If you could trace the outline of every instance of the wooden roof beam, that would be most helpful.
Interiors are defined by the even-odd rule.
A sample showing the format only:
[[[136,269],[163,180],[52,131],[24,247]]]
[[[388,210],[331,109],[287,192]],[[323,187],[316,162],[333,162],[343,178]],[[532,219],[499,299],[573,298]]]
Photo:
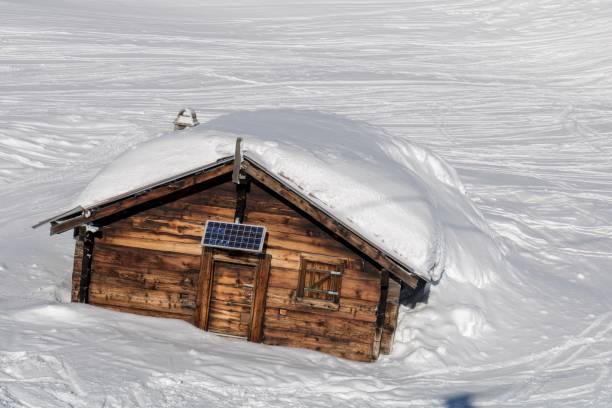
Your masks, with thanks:
[[[412,271],[401,265],[389,257],[382,251],[348,228],[295,191],[289,188],[251,160],[246,157],[243,163],[243,168],[246,174],[247,174],[284,198],[334,233],[339,236],[387,270],[396,276],[412,288],[416,288],[420,278]]]
[[[51,223],[51,235],[63,232],[82,224],[92,222],[112,215],[140,204],[169,195],[207,181],[232,172],[234,162],[230,161],[217,166],[191,174],[182,178],[170,181],[166,183],[138,193],[131,197],[119,200],[115,202],[107,204],[103,204],[98,207],[85,209],[80,216],[62,222],[56,221]]]
[[[283,197],[334,233],[410,286],[415,288],[421,279],[411,269],[400,264],[374,245],[336,219],[296,191],[287,186],[265,170],[264,168],[248,158],[243,156],[242,171]],[[136,206],[191,187],[226,174],[234,173],[235,160],[229,160],[218,165],[195,172],[134,193],[133,195],[83,210],[79,215],[68,219],[51,221],[51,235],[67,231],[77,226],[105,218]]]

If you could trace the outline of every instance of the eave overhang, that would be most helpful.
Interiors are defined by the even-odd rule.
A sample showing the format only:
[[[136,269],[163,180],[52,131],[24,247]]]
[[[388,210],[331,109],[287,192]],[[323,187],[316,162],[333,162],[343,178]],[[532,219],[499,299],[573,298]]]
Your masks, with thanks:
[[[344,223],[306,194],[285,181],[247,155],[243,156],[242,170],[251,177],[290,201],[294,205],[327,228],[402,281],[414,288],[419,280],[430,281],[425,277],[421,276],[408,266],[348,225]],[[50,222],[52,235],[61,233],[79,226],[93,222],[136,206],[226,174],[232,173],[234,157],[229,156],[212,163],[113,197],[85,208],[80,206],[68,211],[37,223],[33,229]]]

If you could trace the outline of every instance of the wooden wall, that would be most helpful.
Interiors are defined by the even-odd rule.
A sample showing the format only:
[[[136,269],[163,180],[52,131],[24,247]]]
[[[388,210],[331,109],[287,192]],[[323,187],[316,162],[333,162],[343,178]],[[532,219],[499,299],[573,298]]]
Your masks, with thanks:
[[[264,343],[314,349],[346,358],[365,361],[375,359],[373,352],[377,306],[380,295],[380,273],[361,257],[257,184],[252,184],[247,200],[245,223],[263,224],[268,227],[268,238],[266,244],[266,253],[272,256],[264,325]],[[338,310],[327,310],[301,303],[293,297],[298,284],[300,261],[300,253],[341,258],[347,261],[342,280]]]
[[[380,272],[372,265],[262,187],[252,182],[248,195],[244,222],[265,225],[268,229],[266,253],[272,256],[265,312],[263,343],[314,349],[347,358],[364,361],[376,359],[373,345],[376,329],[376,311],[380,295]],[[95,240],[89,298],[90,303],[119,310],[148,315],[178,318],[194,323],[197,286],[202,249],[200,243],[206,219],[233,221],[236,202],[234,186],[228,178],[203,190],[141,211],[113,222],[101,229],[102,237]],[[300,253],[343,258],[347,261],[342,283],[338,310],[323,309],[301,303],[293,297],[298,284]]]
[[[75,247],[73,263],[72,285],[71,298],[72,302],[78,302],[79,298],[79,294],[83,262],[83,240],[81,236],[77,236]]]
[[[221,184],[213,184],[207,189],[142,211],[101,228],[102,238],[96,238],[93,256],[89,303],[129,312],[150,315],[177,318],[193,323],[195,318],[197,284],[201,258],[201,240],[204,223],[209,219],[232,221],[235,207],[235,195],[233,185],[226,180]]]
[[[393,346],[396,327],[397,327],[399,311],[401,286],[398,282],[390,279],[387,297],[387,301],[385,311],[385,317],[384,319],[380,351],[384,354],[390,354]]]

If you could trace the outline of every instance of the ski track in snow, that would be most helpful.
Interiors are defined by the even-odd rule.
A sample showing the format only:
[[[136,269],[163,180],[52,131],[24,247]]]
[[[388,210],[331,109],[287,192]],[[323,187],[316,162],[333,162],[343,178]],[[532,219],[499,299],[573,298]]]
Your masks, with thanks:
[[[339,2],[307,5],[277,1],[226,3],[183,1],[171,5],[159,0],[143,3],[0,0],[0,315],[0,406],[19,407],[290,406],[294,407],[451,406],[454,397],[480,406],[537,407],[612,406],[612,301],[610,296],[612,261],[612,73],[612,6],[605,1],[431,1]],[[396,352],[374,364],[351,363],[317,353],[225,341],[179,322],[119,314],[83,305],[61,304],[68,300],[72,242],[69,236],[49,238],[45,229],[33,231],[28,227],[71,202],[97,171],[124,150],[169,128],[176,112],[185,105],[195,107],[201,122],[233,110],[272,107],[315,108],[369,121],[434,150],[454,166],[500,243],[513,271],[500,271],[520,299],[494,286],[482,297],[473,287],[457,321],[430,320],[456,307],[433,289],[429,304],[410,311],[404,308]],[[478,326],[481,314],[489,329]]]

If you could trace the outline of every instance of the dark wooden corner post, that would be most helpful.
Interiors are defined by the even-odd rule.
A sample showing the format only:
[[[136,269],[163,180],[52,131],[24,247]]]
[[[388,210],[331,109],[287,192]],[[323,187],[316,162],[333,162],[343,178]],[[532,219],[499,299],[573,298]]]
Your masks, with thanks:
[[[398,320],[400,301],[401,284],[393,279],[389,279],[388,284],[387,297],[384,321],[382,329],[381,345],[380,352],[384,354],[390,354],[392,350],[393,346],[396,328],[398,324]]]
[[[234,220],[235,223],[241,223],[244,221],[246,206],[247,195],[249,190],[249,179],[244,179],[241,183],[236,185],[236,204]]]
[[[72,301],[80,303],[89,303],[89,290],[91,279],[91,270],[95,236],[95,230],[82,226],[75,229],[75,236],[76,240],[74,265],[72,281]]]
[[[376,323],[376,329],[372,352],[374,359],[378,358],[380,351],[386,312],[389,286],[389,272],[385,269],[381,270],[380,291],[380,296],[377,308]]]

